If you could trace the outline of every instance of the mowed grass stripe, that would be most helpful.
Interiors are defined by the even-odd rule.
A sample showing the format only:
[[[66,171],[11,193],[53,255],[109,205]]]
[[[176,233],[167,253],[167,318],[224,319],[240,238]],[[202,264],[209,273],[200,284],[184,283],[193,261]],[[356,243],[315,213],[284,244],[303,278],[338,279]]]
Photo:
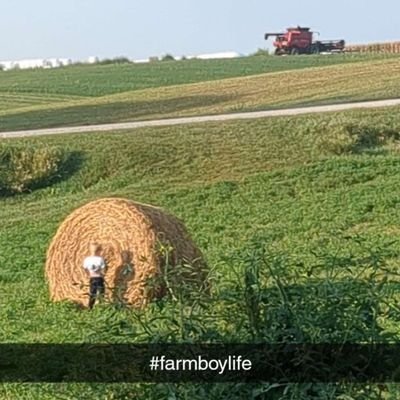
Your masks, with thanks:
[[[27,93],[0,92],[0,114],[6,114],[10,112],[21,112],[32,107],[38,106],[51,107],[52,104],[61,103],[67,103],[72,100],[83,99],[83,96],[73,96],[55,95],[51,94],[43,95]]]

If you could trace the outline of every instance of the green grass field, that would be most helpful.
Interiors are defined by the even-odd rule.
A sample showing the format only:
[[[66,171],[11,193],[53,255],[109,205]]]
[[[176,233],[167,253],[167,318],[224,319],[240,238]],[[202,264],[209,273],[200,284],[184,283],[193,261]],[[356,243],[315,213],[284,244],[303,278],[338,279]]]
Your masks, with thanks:
[[[4,146],[47,146],[60,148],[74,156],[76,167],[50,186],[28,193],[0,198],[0,227],[0,318],[8,323],[0,325],[0,341],[5,342],[47,342],[51,343],[88,342],[138,343],[172,341],[246,342],[250,341],[353,342],[399,341],[399,301],[400,201],[398,193],[400,182],[400,108],[320,115],[139,130],[125,133],[75,135],[3,141]],[[212,297],[198,305],[167,299],[142,311],[127,310],[116,305],[99,306],[91,313],[78,310],[70,304],[52,304],[49,300],[43,269],[47,247],[59,224],[73,209],[91,200],[106,196],[121,196],[161,206],[183,219],[212,267]],[[134,398],[221,399],[395,399],[399,392],[395,385],[383,386],[384,398],[379,393],[382,388],[339,385],[290,385],[285,394],[281,388],[264,385],[92,385],[86,384],[54,385],[7,385],[0,386],[0,399],[130,399]]]
[[[39,69],[29,70],[9,71],[0,75],[0,93],[18,93],[27,94],[31,93],[45,96],[49,95],[91,96],[96,97],[136,90],[224,79],[234,77],[254,75],[270,72],[275,72],[339,64],[399,57],[395,55],[355,54],[346,54],[323,57],[319,56],[296,57],[277,57],[257,56],[223,60],[188,60],[180,62],[156,62],[148,64],[77,65],[58,69],[43,70]]]
[[[76,66],[55,70],[41,70],[6,72],[0,74],[0,131],[120,122],[148,119],[260,110],[286,107],[399,97],[399,56],[368,55],[350,55],[283,57],[251,57],[228,60],[165,62],[141,65]]]

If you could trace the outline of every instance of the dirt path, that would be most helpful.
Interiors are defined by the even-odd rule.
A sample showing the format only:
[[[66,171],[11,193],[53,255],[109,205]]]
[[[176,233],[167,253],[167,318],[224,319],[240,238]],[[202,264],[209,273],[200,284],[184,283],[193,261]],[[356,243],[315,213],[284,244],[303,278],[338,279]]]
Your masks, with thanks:
[[[317,106],[275,110],[226,114],[177,118],[156,120],[143,121],[82,126],[53,128],[6,132],[0,132],[0,138],[12,138],[75,133],[104,132],[110,131],[133,130],[139,128],[147,127],[168,126],[209,122],[265,118],[281,116],[287,116],[331,112],[358,109],[380,108],[400,105],[400,99],[393,99],[391,100],[382,100],[376,101],[348,103],[335,105]]]

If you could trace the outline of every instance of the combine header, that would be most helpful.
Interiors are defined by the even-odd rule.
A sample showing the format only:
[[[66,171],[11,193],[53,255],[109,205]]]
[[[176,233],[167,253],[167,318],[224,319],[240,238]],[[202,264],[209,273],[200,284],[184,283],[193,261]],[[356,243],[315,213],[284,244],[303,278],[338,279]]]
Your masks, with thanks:
[[[285,33],[265,33],[265,40],[267,40],[271,37],[275,37],[274,46],[276,47],[275,54],[280,55],[290,54],[294,55],[301,54],[311,54],[328,53],[343,52],[345,48],[345,40],[314,41],[314,36],[315,32],[313,32],[308,28],[298,26],[295,28],[288,28]]]

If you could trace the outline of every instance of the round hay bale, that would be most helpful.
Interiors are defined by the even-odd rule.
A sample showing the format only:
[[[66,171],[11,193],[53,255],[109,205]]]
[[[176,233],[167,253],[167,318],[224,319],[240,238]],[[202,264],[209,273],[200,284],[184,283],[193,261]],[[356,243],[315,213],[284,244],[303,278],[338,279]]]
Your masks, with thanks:
[[[88,246],[93,240],[101,245],[101,255],[106,259],[107,267],[105,276],[106,290],[106,297],[109,301],[120,302],[139,307],[143,306],[155,297],[159,297],[165,294],[165,286],[162,282],[154,283],[162,275],[168,258],[168,268],[184,264],[191,265],[190,274],[181,278],[202,285],[205,278],[205,265],[200,251],[193,242],[182,222],[158,208],[124,199],[108,198],[92,202],[74,211],[60,226],[48,249],[45,271],[49,285],[50,294],[52,301],[70,300],[76,303],[86,306],[88,301],[88,279],[82,266],[84,258],[88,255]],[[162,246],[171,248],[170,252],[161,251]]]

